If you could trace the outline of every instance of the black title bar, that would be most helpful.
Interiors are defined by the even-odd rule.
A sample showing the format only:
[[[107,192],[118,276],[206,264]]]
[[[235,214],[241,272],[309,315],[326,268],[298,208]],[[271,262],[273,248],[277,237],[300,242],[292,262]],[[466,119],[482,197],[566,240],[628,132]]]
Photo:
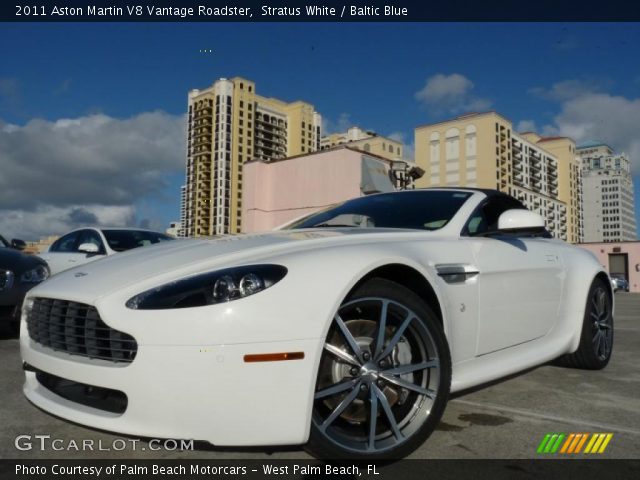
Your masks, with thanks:
[[[640,21],[640,3],[632,0],[609,0],[605,2],[565,0],[537,0],[533,1],[511,0],[444,0],[437,1],[419,0],[359,1],[349,0],[338,1],[330,0],[285,2],[250,0],[213,1],[209,0],[130,0],[126,1],[78,0],[16,0],[0,2],[0,21],[5,22],[401,22],[480,21]]]
[[[640,466],[640,460],[630,460],[567,459],[559,460],[407,460],[363,463],[353,462],[323,462],[315,460],[170,460],[16,460],[9,460],[0,460],[0,480],[53,479],[131,480],[152,479],[209,480],[216,478],[242,478],[248,480],[269,480],[275,478],[282,480],[302,479],[343,480],[393,480],[399,478],[406,480],[455,480],[471,478],[479,480],[516,480],[578,478],[582,480],[601,480],[606,477],[618,480],[637,479]]]

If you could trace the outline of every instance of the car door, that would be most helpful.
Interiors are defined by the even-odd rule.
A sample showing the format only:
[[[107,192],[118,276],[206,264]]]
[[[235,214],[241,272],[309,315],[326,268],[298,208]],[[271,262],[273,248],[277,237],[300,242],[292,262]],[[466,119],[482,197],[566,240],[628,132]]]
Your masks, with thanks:
[[[476,355],[482,355],[543,337],[557,322],[564,280],[564,270],[556,241],[538,236],[521,236],[497,233],[498,217],[507,209],[524,208],[520,202],[505,195],[496,195],[485,200],[472,215],[463,234],[470,245],[478,272],[478,330]]]
[[[80,231],[73,231],[63,236],[54,242],[50,247],[48,251],[40,255],[48,264],[52,274],[55,274],[67,269],[70,268],[71,260],[77,253],[77,244],[80,235]]]

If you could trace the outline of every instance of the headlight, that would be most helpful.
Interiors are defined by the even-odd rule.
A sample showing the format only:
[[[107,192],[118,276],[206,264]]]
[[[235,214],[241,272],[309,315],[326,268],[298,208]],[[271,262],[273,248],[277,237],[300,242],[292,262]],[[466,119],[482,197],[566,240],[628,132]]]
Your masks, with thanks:
[[[22,307],[22,313],[25,317],[29,315],[33,309],[34,301],[32,298],[28,298],[24,300]]]
[[[267,264],[268,265],[251,265],[225,269],[186,278],[143,292],[133,297],[126,302],[126,306],[131,309],[151,310],[195,307],[222,303],[246,297],[257,293],[270,287],[282,279],[288,271],[284,266]]]
[[[50,271],[48,267],[44,265],[38,265],[38,266],[30,270],[23,272],[20,278],[21,282],[26,283],[39,283],[47,279],[50,275]]]
[[[14,273],[9,270],[0,270],[0,292],[11,289],[14,282]]]

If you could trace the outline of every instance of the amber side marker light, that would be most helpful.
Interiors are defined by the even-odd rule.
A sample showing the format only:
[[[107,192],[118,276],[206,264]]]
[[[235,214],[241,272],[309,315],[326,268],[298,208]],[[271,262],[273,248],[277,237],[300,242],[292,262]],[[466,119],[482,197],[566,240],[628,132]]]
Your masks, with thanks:
[[[259,362],[286,361],[284,360],[299,360],[304,359],[304,352],[285,352],[283,353],[277,353],[255,354],[248,354],[244,356],[244,362],[248,363]]]

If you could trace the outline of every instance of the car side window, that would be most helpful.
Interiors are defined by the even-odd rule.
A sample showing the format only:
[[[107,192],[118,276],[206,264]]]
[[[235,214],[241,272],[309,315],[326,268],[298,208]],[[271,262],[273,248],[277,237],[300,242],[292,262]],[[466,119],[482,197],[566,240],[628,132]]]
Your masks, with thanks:
[[[71,232],[57,240],[53,243],[49,251],[54,252],[71,253],[76,251],[77,242],[80,232]]]
[[[107,253],[106,252],[102,240],[99,235],[95,230],[91,230],[87,229],[82,231],[78,242],[76,248],[83,244],[88,243],[96,245],[98,248],[98,253],[103,255]]]
[[[482,204],[476,210],[469,219],[466,229],[469,235],[479,235],[497,231],[498,227],[498,220],[500,216],[504,211],[512,209],[524,209],[525,207],[517,200],[507,196],[496,196],[489,198]]]

